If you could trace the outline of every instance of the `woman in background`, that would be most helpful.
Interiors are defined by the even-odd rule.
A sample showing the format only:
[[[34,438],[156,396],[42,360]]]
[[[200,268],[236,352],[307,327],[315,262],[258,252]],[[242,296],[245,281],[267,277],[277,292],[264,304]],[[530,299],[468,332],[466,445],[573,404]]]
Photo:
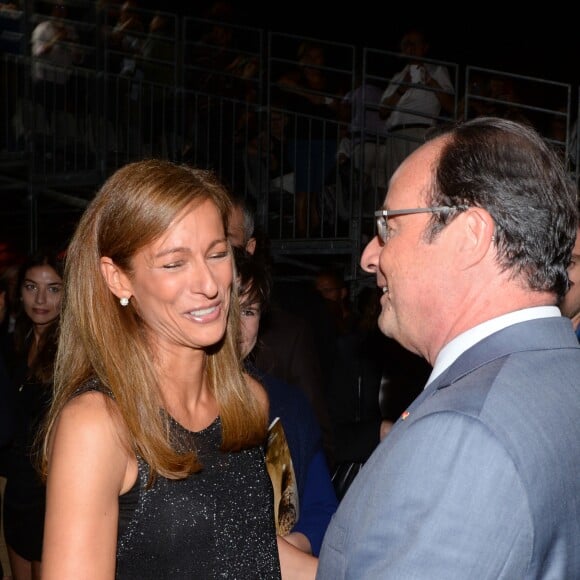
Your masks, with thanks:
[[[22,308],[16,318],[14,333],[14,359],[8,362],[11,367],[12,382],[15,388],[13,395],[15,413],[14,417],[15,433],[6,453],[6,483],[4,499],[4,532],[13,580],[40,580],[40,574],[45,505],[45,487],[36,471],[35,440],[52,398],[53,386],[53,374],[61,306],[63,281],[62,276],[63,265],[56,253],[41,251],[28,259],[20,268],[17,285]]]

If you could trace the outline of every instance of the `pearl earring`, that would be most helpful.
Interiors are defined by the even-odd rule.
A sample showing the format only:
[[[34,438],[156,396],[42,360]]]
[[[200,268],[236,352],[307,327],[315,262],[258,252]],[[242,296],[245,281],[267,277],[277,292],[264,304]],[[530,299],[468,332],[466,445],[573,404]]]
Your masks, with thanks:
[[[125,307],[129,305],[129,298],[127,297],[122,297],[121,299],[120,297],[120,302],[121,306]]]

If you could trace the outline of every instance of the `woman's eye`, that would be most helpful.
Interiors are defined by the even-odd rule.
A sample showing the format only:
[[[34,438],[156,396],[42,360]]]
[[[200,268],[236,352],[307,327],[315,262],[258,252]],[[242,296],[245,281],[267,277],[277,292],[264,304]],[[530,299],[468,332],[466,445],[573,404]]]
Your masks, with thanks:
[[[166,264],[164,264],[163,267],[165,269],[174,269],[179,267],[183,265],[183,261],[177,261]]]
[[[223,250],[225,251],[216,252],[210,255],[209,258],[212,259],[222,259],[228,256],[229,255],[229,251],[227,250]]]
[[[23,287],[26,291],[32,292],[37,290],[37,286],[35,284],[27,283],[28,284],[24,284]]]
[[[49,287],[49,292],[54,293],[56,294],[61,292],[62,288],[59,286],[53,286]]]

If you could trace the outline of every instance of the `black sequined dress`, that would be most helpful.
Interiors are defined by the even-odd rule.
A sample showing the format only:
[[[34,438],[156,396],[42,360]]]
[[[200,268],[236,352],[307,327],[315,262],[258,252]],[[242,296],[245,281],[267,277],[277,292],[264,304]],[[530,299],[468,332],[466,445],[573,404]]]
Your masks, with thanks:
[[[170,426],[174,439],[184,446],[196,449],[204,469],[183,480],[174,480],[158,477],[151,488],[146,488],[150,467],[138,457],[138,478],[132,489],[119,498],[119,523],[116,579],[254,579],[264,580],[281,578],[280,573],[273,508],[273,493],[261,447],[224,453],[219,450],[221,439],[221,423],[218,417],[210,426],[199,432],[190,432],[170,418]]]

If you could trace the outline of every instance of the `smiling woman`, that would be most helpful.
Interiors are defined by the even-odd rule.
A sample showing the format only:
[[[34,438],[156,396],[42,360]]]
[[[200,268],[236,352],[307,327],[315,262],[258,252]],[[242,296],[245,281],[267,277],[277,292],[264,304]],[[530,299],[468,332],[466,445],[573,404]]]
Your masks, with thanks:
[[[131,273],[126,273],[109,257],[101,257],[102,272],[111,292],[120,299],[130,300],[144,322],[152,342],[162,344],[167,351],[185,347],[202,348],[217,344],[224,336],[229,308],[229,298],[232,281],[232,261],[227,240],[223,233],[223,221],[214,202],[209,199],[186,207],[170,225],[166,234],[137,252],[133,258]]]
[[[46,533],[43,556],[43,579],[69,577],[100,578],[280,577],[274,521],[272,491],[262,452],[268,425],[267,398],[261,386],[243,372],[238,354],[239,309],[233,295],[233,262],[225,231],[231,204],[229,193],[212,173],[164,161],[150,160],[126,165],[109,178],[84,214],[67,251],[66,294],[55,384],[55,400],[50,412],[44,444],[44,471],[47,475]]]

